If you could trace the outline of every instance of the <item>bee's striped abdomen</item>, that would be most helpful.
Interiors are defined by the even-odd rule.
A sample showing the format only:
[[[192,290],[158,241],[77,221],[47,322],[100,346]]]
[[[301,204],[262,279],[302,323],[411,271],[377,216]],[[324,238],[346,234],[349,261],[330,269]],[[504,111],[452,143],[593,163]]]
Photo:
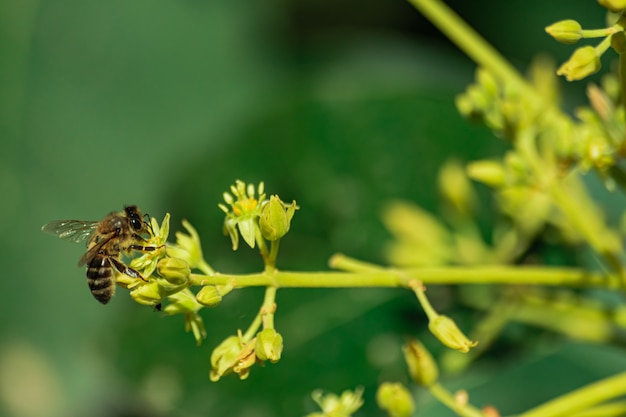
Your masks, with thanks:
[[[88,284],[92,294],[97,300],[103,304],[107,304],[113,296],[115,289],[115,283],[114,272],[109,257],[102,254],[98,254],[88,263],[86,275]]]

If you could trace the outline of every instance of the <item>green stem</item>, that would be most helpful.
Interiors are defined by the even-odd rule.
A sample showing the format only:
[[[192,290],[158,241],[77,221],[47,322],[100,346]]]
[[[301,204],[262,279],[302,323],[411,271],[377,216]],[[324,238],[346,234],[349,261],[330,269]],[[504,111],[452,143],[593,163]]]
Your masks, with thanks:
[[[465,22],[451,9],[441,1],[435,0],[409,0],[420,12],[467,55],[480,66],[484,67],[495,74],[507,83],[512,83],[535,97],[536,92],[530,87],[513,66],[506,60],[471,27]]]
[[[257,333],[262,323],[262,317],[261,313],[258,313],[255,318],[246,331],[242,336],[242,338],[243,344],[247,343],[252,340],[252,339]]]
[[[581,411],[606,401],[622,396],[626,394],[626,371],[614,376],[598,381],[549,401],[518,416],[519,417],[549,417],[570,416],[575,412]]]
[[[270,251],[265,266],[267,272],[271,272],[275,270],[276,262],[277,257],[280,244],[280,240],[274,240],[276,241],[271,241],[270,246]]]
[[[454,396],[437,382],[428,388],[432,395],[438,399],[443,404],[460,416],[465,417],[485,417],[485,415],[478,409],[470,404],[463,404],[456,400]]]
[[[413,280],[414,281],[409,282],[409,286],[414,292],[419,302],[427,316],[430,321],[436,318],[438,314],[432,306],[432,305],[426,296],[424,288],[421,282]]]
[[[263,324],[263,329],[274,329],[274,315],[276,308],[275,300],[277,289],[277,287],[273,286],[268,286],[265,291],[264,301],[260,310],[260,314],[262,318]]]
[[[592,38],[609,37],[613,34],[619,32],[623,30],[620,25],[614,25],[608,28],[598,29],[585,29],[581,31],[581,36],[587,39]]]
[[[388,270],[382,269],[378,271],[358,273],[348,272],[300,272],[280,271],[243,275],[216,274],[212,275],[190,274],[190,286],[232,284],[234,288],[258,286],[275,286],[281,288],[342,288],[365,287],[408,287],[408,283],[411,279],[420,281],[424,284],[490,284],[535,285],[582,287],[600,287],[612,289],[622,288],[618,276],[591,272],[576,268],[528,266],[483,266],[467,267],[434,267]]]

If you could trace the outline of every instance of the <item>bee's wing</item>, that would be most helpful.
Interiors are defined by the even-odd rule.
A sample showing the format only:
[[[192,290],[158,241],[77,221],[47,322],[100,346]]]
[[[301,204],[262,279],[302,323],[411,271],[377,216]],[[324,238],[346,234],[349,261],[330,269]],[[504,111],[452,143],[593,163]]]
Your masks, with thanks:
[[[103,235],[101,239],[95,244],[91,247],[88,250],[80,259],[77,265],[80,267],[91,261],[101,249],[105,244],[115,237],[116,233],[111,233],[107,235]]]
[[[72,241],[70,242],[79,243],[87,239],[92,236],[98,224],[97,221],[62,220],[61,220],[57,221],[54,221],[43,226],[42,231],[52,234],[62,239]]]

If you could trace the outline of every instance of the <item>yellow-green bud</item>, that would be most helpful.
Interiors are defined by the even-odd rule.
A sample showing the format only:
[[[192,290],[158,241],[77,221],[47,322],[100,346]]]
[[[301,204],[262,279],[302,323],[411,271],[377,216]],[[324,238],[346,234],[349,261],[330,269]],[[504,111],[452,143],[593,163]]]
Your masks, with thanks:
[[[626,0],[598,0],[599,5],[608,9],[609,10],[614,12],[618,12],[626,8]]]
[[[195,296],[189,288],[186,288],[167,297],[169,302],[162,311],[170,315],[181,314],[189,315],[189,313],[194,313],[203,307],[196,301]]]
[[[582,27],[577,21],[573,20],[562,20],[551,25],[545,28],[545,31],[557,41],[566,44],[571,44],[575,43],[582,38]]]
[[[557,71],[557,75],[564,75],[568,81],[573,81],[582,79],[598,71],[601,66],[600,59],[595,48],[592,46],[586,46],[576,49],[568,61],[561,65]]]
[[[429,322],[429,329],[433,335],[448,347],[464,353],[467,353],[471,348],[476,346],[478,342],[469,340],[461,331],[452,319],[443,315],[438,315]]]
[[[495,188],[502,186],[506,184],[506,174],[504,168],[500,162],[487,160],[482,160],[480,161],[475,161],[468,164],[467,169],[467,175],[473,179]]]
[[[134,289],[130,293],[131,297],[137,302],[141,304],[154,306],[161,303],[165,295],[165,291],[161,285],[155,281],[153,281],[142,285],[141,285]]]
[[[438,368],[433,358],[426,348],[417,340],[412,340],[407,344],[403,348],[404,357],[408,367],[410,375],[413,381],[423,386],[428,387],[436,383],[438,378]]]
[[[196,295],[196,300],[201,304],[208,307],[214,307],[218,305],[222,300],[222,295],[216,286],[211,285],[207,285],[202,288]]]
[[[451,204],[457,212],[465,214],[473,212],[476,204],[476,197],[473,189],[468,179],[460,162],[456,160],[449,160],[443,166],[439,172],[438,179],[438,185],[442,194]]]
[[[483,67],[479,67],[476,72],[476,78],[477,82],[483,89],[488,95],[495,97],[499,95],[500,89],[497,81],[493,73]]]
[[[157,265],[157,270],[160,275],[171,284],[176,285],[182,285],[188,282],[191,271],[188,263],[182,259],[167,257],[160,260]]]
[[[280,360],[283,348],[283,337],[274,329],[266,328],[257,335],[255,350],[256,355],[258,359],[264,361],[268,360],[274,364]]]
[[[399,383],[394,383],[384,382],[379,387],[376,394],[376,400],[379,407],[387,412],[390,417],[409,417],[413,414],[415,407],[413,399],[408,389]]]
[[[273,195],[265,205],[263,206],[260,217],[259,222],[260,229],[264,238],[270,241],[275,241],[283,237],[289,230],[291,220],[297,208],[294,200],[288,207],[283,203],[278,196]]]

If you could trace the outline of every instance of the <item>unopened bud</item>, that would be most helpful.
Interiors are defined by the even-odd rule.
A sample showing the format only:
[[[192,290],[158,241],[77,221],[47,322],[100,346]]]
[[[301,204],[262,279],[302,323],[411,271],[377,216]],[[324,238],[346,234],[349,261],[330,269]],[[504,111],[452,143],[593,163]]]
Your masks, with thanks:
[[[573,20],[562,20],[551,25],[545,28],[545,31],[557,41],[566,44],[571,44],[575,43],[582,38],[582,27],[577,21]]]
[[[263,361],[268,360],[274,364],[280,360],[283,348],[283,337],[274,329],[266,328],[260,332],[257,336],[255,351],[257,358]]]
[[[167,257],[160,260],[157,265],[157,270],[160,275],[171,284],[176,285],[182,285],[188,282],[191,271],[188,263],[182,259]]]
[[[429,329],[434,336],[438,339],[446,346],[464,353],[467,353],[471,348],[476,346],[478,342],[469,340],[461,331],[452,319],[443,315],[439,315],[429,321]]]
[[[601,66],[600,59],[594,47],[592,46],[586,46],[576,49],[568,61],[565,62],[557,71],[557,75],[564,75],[568,81],[573,81],[582,79],[598,71]]]
[[[461,164],[458,160],[449,160],[443,166],[439,172],[438,179],[438,186],[444,198],[449,201],[457,212],[465,214],[471,213],[474,209],[476,204],[476,196]]]
[[[376,400],[379,407],[387,412],[390,417],[409,417],[413,414],[415,407],[413,399],[408,389],[399,383],[384,382],[379,387],[376,394]]]
[[[130,293],[131,297],[137,302],[144,305],[156,306],[162,302],[165,295],[163,288],[160,284],[155,281],[153,281],[142,285],[141,285],[134,289]]]
[[[260,215],[259,224],[263,237],[270,241],[275,241],[283,237],[289,230],[291,220],[297,208],[294,200],[288,207],[283,203],[278,196],[273,195],[265,205],[264,205]]]
[[[426,348],[417,340],[412,340],[407,344],[403,348],[404,357],[408,367],[410,375],[414,382],[426,387],[431,386],[437,382],[438,376],[438,368],[433,358]]]
[[[614,12],[618,12],[626,8],[626,0],[598,0],[599,5],[608,9],[609,10]]]
[[[202,288],[196,295],[196,300],[201,304],[208,307],[215,307],[220,303],[222,299],[222,295],[216,286],[208,285]]]
[[[505,185],[506,181],[506,174],[504,168],[500,162],[487,160],[482,160],[469,163],[467,167],[467,175],[471,178],[492,187],[499,187]]]

